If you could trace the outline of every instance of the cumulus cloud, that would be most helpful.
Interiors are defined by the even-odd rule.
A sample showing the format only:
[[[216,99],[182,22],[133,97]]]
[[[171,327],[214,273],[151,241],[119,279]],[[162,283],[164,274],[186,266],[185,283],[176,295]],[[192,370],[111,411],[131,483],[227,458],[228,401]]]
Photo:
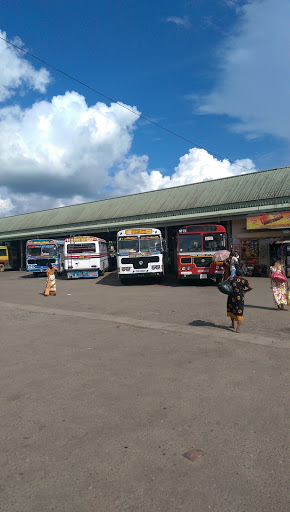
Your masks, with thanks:
[[[106,184],[108,171],[126,156],[131,147],[134,125],[138,116],[114,103],[109,106],[100,102],[90,107],[86,104],[85,98],[76,92],[68,92],[64,95],[53,97],[51,101],[41,101],[24,110],[18,105],[1,108],[0,113],[0,180],[2,186],[6,186],[10,193],[45,193],[50,196],[63,198],[77,195],[97,198],[98,190]],[[135,107],[130,107],[134,112],[139,113]]]
[[[140,157],[134,155],[123,161],[121,167],[112,180],[111,185],[117,195],[135,192],[142,192],[183,185],[233,176],[245,173],[256,171],[254,163],[249,159],[237,160],[231,164],[227,159],[219,160],[208,153],[205,149],[191,148],[188,153],[182,156],[172,175],[165,174],[159,170],[148,170],[148,157],[144,155]]]
[[[18,50],[1,39],[0,40],[0,60],[1,64],[0,83],[0,101],[3,101],[15,94],[15,90],[26,86],[42,93],[46,91],[47,86],[50,81],[50,73],[44,68],[37,70],[28,62],[24,55]],[[19,46],[23,46],[21,39],[17,38],[12,41]],[[0,36],[5,39],[7,39],[6,32],[0,30]]]
[[[192,26],[191,25],[189,18],[187,16],[181,17],[173,16],[169,16],[171,17],[167,17],[165,21],[167,22],[171,22],[178,26],[188,29]]]
[[[0,197],[0,216],[5,216],[11,214],[14,208],[14,206],[10,198],[4,198],[6,199],[1,198],[1,194]]]
[[[219,82],[209,94],[199,99],[199,112],[203,114],[225,114],[235,119],[234,130],[238,132],[243,132],[252,137],[268,134],[288,139],[290,138],[290,111],[289,90],[290,74],[289,59],[290,37],[289,27],[290,5],[288,0],[252,0],[239,9],[240,25],[219,51],[217,56],[220,66],[220,77]]]

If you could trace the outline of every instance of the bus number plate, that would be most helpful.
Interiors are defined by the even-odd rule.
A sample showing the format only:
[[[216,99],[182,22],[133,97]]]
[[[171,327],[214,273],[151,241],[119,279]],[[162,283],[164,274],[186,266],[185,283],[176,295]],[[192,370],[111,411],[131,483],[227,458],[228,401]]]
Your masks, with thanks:
[[[200,279],[207,279],[207,274],[200,274]]]

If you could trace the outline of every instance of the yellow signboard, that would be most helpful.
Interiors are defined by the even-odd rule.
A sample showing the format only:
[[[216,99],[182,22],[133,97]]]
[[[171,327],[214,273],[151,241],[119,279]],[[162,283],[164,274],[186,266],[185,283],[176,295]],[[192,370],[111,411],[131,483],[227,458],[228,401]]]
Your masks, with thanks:
[[[250,216],[247,217],[247,229],[250,230],[273,229],[290,228],[290,211],[286,211],[282,212],[277,212],[260,215]]]
[[[83,242],[96,241],[97,239],[97,237],[89,236],[80,236],[76,237],[71,237],[70,239],[66,239],[72,243],[77,242]]]
[[[54,240],[43,240],[39,239],[41,240],[29,240],[28,243],[34,245],[38,245],[53,244],[55,243]]]
[[[133,229],[129,230],[125,230],[125,234],[127,235],[131,235],[146,234],[152,234],[152,229]]]

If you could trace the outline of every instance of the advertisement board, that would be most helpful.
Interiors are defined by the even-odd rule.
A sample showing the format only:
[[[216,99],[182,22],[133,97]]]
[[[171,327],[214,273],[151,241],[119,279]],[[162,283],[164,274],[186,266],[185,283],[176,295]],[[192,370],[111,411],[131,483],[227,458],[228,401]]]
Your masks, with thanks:
[[[290,211],[286,211],[280,212],[269,213],[261,215],[247,216],[247,230],[264,229],[273,229],[286,228],[290,228]]]

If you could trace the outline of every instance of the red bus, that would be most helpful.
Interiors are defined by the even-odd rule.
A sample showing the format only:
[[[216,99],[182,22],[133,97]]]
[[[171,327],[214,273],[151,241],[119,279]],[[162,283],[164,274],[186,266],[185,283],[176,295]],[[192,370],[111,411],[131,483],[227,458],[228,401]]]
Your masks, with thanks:
[[[177,277],[179,279],[208,279],[215,278],[218,283],[222,280],[223,272],[222,262],[214,263],[212,255],[219,250],[226,249],[227,241],[226,229],[222,226],[217,224],[212,224],[208,225],[191,225],[181,228],[177,234],[176,260],[175,258]]]

